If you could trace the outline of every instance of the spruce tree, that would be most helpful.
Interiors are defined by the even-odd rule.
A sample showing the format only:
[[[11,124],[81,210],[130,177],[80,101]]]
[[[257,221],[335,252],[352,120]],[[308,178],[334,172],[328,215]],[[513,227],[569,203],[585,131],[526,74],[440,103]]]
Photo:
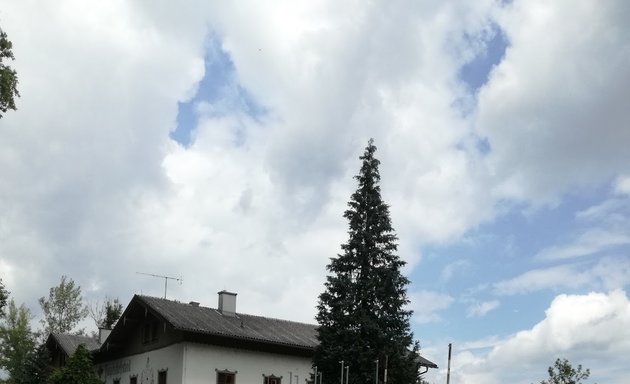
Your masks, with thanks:
[[[358,182],[358,189],[352,195],[344,216],[349,222],[349,239],[342,246],[342,252],[327,265],[328,274],[324,292],[319,297],[317,320],[319,324],[318,331],[319,345],[315,352],[314,365],[323,375],[325,383],[340,382],[342,359],[345,366],[349,366],[349,383],[356,384],[375,383],[376,360],[379,361],[378,381],[383,382],[387,365],[387,382],[391,384],[406,384],[415,383],[419,380],[418,343],[414,342],[410,326],[411,311],[404,308],[408,302],[406,291],[409,280],[400,273],[405,263],[397,255],[397,239],[391,224],[388,205],[383,202],[380,191],[379,160],[374,157],[376,147],[371,139],[361,159],[362,165],[359,173],[355,178]]]

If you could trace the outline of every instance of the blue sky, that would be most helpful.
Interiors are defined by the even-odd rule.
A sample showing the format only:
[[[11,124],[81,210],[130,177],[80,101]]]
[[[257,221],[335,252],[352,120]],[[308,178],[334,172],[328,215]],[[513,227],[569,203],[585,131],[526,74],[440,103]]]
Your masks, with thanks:
[[[400,2],[339,5],[335,2],[280,2],[269,5],[191,2],[186,6],[132,2],[102,4],[65,0],[62,7],[30,1],[1,3],[0,24],[13,41],[21,95],[17,109],[0,120],[0,276],[16,301],[25,303],[34,314],[34,328],[40,315],[37,299],[65,273],[82,286],[86,302],[113,296],[126,303],[134,293],[162,296],[162,282],[138,277],[135,271],[184,277],[184,284],[169,286],[170,298],[214,306],[219,289],[237,291],[239,311],[310,322],[323,285],[326,265],[346,239],[345,209],[360,165],[358,158],[370,137],[375,139],[381,164],[382,187],[400,242],[399,255],[408,262],[410,308],[416,313],[411,324],[425,355],[441,367],[426,375],[430,383],[444,382],[448,342],[454,345],[452,381],[463,384],[541,381],[554,358],[565,357],[592,369],[594,383],[627,383],[626,361],[630,326],[630,164],[627,102],[630,82],[627,16],[630,8],[623,0],[600,3],[561,1]]]

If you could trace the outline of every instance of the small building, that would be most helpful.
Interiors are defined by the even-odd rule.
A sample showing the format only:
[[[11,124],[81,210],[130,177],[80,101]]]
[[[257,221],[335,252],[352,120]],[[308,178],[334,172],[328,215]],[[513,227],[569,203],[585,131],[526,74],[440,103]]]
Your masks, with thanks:
[[[51,360],[51,365],[55,368],[61,367],[65,365],[68,358],[75,352],[79,345],[83,345],[90,351],[96,351],[100,348],[101,344],[100,342],[92,337],[59,333],[51,333],[46,341],[46,346],[50,354]]]

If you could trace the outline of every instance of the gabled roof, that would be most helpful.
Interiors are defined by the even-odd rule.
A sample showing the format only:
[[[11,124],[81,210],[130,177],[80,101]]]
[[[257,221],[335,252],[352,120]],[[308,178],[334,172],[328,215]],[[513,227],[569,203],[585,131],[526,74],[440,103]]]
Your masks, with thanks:
[[[51,333],[46,342],[51,348],[55,344],[60,347],[67,356],[72,356],[78,347],[79,345],[83,344],[90,351],[98,350],[101,345],[98,341],[92,337],[59,333]]]
[[[318,344],[316,329],[316,325],[239,313],[234,316],[226,316],[220,313],[217,309],[195,305],[155,297],[135,295],[132,301],[140,301],[151,309],[177,330],[202,334],[283,346],[296,347],[307,349],[314,349]]]

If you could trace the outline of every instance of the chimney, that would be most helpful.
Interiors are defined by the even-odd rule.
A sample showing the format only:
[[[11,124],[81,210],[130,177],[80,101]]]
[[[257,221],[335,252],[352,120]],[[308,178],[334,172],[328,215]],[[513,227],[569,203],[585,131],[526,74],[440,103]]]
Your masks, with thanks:
[[[102,344],[103,344],[112,331],[111,329],[103,328],[99,328],[99,343]]]
[[[225,316],[235,317],[236,313],[236,298],[237,294],[223,290],[218,293],[218,311]]]
[[[189,304],[194,307],[199,307],[200,303],[195,301],[190,301]]]

